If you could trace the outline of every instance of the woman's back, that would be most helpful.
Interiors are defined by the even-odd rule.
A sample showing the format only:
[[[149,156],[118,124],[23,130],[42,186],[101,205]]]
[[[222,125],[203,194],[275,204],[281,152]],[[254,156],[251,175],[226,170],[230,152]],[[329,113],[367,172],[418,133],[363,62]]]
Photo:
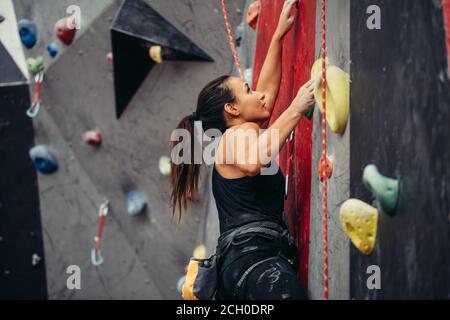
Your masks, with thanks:
[[[220,232],[223,233],[233,228],[238,227],[250,222],[267,220],[277,222],[284,226],[283,219],[284,176],[279,168],[276,174],[268,175],[259,174],[255,176],[246,176],[239,178],[231,179],[223,178],[216,168],[216,164],[214,164],[212,179],[212,189],[218,210],[220,226]]]

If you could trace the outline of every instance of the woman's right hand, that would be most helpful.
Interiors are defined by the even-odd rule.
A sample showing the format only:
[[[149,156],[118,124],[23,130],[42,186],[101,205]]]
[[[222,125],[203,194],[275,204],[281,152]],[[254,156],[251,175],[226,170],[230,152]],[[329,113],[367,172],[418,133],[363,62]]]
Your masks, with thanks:
[[[293,100],[291,104],[291,108],[297,112],[303,114],[307,113],[315,103],[314,91],[316,82],[312,79],[311,79],[302,86],[299,90],[296,96]]]

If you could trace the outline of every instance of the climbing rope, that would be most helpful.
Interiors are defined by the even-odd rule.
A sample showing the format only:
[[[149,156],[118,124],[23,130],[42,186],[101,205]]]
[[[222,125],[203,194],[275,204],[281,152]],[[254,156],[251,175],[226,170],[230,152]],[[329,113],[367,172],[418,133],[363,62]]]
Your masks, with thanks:
[[[231,25],[229,21],[227,8],[226,7],[225,0],[221,0],[221,2],[225,23],[226,27],[233,56],[238,70],[241,78],[244,79],[244,77],[239,59],[233,36],[232,29]]]
[[[322,127],[322,154],[319,166],[319,175],[323,185],[323,214],[322,218],[323,226],[323,286],[324,291],[323,296],[325,300],[328,300],[329,295],[328,284],[328,234],[327,211],[327,181],[330,175],[329,172],[329,161],[326,155],[327,147],[326,116],[326,0],[322,0],[321,3],[322,37],[321,41],[322,59],[322,121],[321,125]]]

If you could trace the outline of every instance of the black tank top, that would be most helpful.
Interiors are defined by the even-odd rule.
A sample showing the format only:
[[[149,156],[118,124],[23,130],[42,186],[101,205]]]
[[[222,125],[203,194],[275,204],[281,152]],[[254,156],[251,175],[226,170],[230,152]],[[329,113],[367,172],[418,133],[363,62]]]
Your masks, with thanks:
[[[218,210],[220,229],[221,234],[233,228],[241,226],[250,222],[261,221],[272,221],[285,226],[283,219],[284,195],[284,177],[280,168],[275,175],[265,175],[259,174],[253,177],[248,176],[232,179],[228,179],[221,176],[213,164],[212,183],[212,189]]]

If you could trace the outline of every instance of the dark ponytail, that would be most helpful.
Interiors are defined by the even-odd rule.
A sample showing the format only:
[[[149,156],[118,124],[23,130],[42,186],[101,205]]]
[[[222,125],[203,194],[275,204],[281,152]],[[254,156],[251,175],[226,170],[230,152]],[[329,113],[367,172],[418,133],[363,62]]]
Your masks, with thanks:
[[[183,213],[187,208],[187,203],[189,199],[198,199],[198,188],[199,176],[201,164],[195,163],[194,159],[196,156],[193,151],[195,143],[199,143],[196,139],[195,121],[200,121],[202,125],[202,129],[205,131],[209,129],[217,129],[222,133],[226,132],[227,124],[224,109],[225,103],[236,103],[236,97],[226,83],[230,76],[225,75],[217,78],[206,85],[199,94],[197,102],[197,107],[194,113],[183,118],[178,124],[176,129],[184,129],[188,131],[191,139],[190,143],[191,149],[191,163],[186,163],[176,164],[171,160],[171,189],[172,189],[170,201],[172,209],[172,216],[178,207],[180,220]],[[172,151],[177,144],[182,142],[171,141],[170,151]]]

